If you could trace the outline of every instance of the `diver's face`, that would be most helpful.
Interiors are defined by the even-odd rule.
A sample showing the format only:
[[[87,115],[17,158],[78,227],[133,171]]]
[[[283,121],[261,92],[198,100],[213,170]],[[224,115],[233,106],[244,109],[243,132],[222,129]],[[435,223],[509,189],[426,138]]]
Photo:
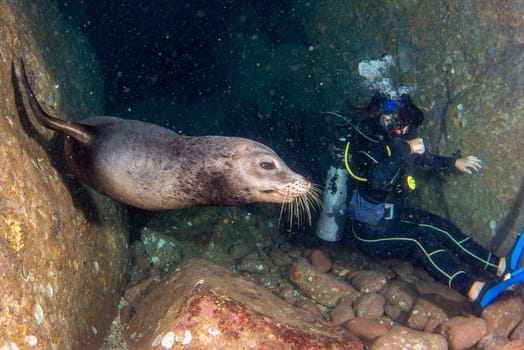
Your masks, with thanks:
[[[404,126],[400,125],[398,117],[398,114],[394,113],[384,114],[381,117],[381,125],[387,133],[393,136],[399,136],[401,137],[407,134],[409,127],[408,125]]]

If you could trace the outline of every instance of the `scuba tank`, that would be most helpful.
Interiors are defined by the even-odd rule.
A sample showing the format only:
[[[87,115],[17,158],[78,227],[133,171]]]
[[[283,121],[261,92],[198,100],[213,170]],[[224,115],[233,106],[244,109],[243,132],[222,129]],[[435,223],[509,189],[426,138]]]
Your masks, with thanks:
[[[325,185],[323,193],[323,208],[317,223],[316,232],[316,236],[326,241],[333,242],[339,241],[342,237],[347,218],[347,206],[346,202],[347,196],[348,173],[344,166],[343,162],[340,158],[336,157],[335,161],[330,166],[327,173]],[[341,155],[342,151],[336,150],[334,154]]]
[[[334,151],[333,161],[328,170],[323,195],[323,202],[322,211],[319,217],[315,233],[320,239],[331,242],[339,241],[343,236],[347,220],[347,201],[348,193],[355,187],[355,181],[349,181],[349,175],[354,179],[361,181],[363,179],[354,174],[348,164],[350,161],[351,155],[348,151],[349,144],[348,139],[355,139],[357,134],[373,142],[378,141],[371,139],[348,119],[344,116],[334,112],[324,112],[327,114],[333,115],[344,120],[349,129],[345,133],[346,137],[340,137]],[[350,189],[347,188],[350,184]]]

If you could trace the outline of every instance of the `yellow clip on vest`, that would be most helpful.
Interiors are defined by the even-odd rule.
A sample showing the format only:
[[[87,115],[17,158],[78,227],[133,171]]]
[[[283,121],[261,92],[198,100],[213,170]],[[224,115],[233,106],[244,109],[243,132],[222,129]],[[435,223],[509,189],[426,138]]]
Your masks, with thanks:
[[[414,178],[410,175],[409,174],[406,178],[406,181],[409,189],[411,190],[415,190],[416,186],[416,182]]]

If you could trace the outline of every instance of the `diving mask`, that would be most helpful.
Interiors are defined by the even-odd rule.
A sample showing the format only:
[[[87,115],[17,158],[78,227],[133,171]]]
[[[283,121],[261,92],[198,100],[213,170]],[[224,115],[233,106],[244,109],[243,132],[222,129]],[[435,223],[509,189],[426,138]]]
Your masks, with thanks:
[[[403,129],[403,128],[408,125],[404,123],[403,124],[399,117],[398,113],[384,113],[381,118],[381,123],[383,128],[388,131],[395,130]]]

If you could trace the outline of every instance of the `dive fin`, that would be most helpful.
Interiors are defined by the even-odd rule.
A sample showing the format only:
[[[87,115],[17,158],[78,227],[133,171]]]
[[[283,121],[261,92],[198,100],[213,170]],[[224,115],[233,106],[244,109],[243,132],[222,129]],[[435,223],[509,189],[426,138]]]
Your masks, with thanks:
[[[514,271],[518,269],[523,261],[520,260],[524,259],[524,229],[523,229],[515,245],[512,250],[509,261],[510,263],[510,271]]]
[[[500,282],[489,288],[480,299],[480,304],[481,308],[485,308],[487,306],[493,301],[508,288],[514,285],[524,282],[524,268],[513,272],[510,278],[506,280]]]

